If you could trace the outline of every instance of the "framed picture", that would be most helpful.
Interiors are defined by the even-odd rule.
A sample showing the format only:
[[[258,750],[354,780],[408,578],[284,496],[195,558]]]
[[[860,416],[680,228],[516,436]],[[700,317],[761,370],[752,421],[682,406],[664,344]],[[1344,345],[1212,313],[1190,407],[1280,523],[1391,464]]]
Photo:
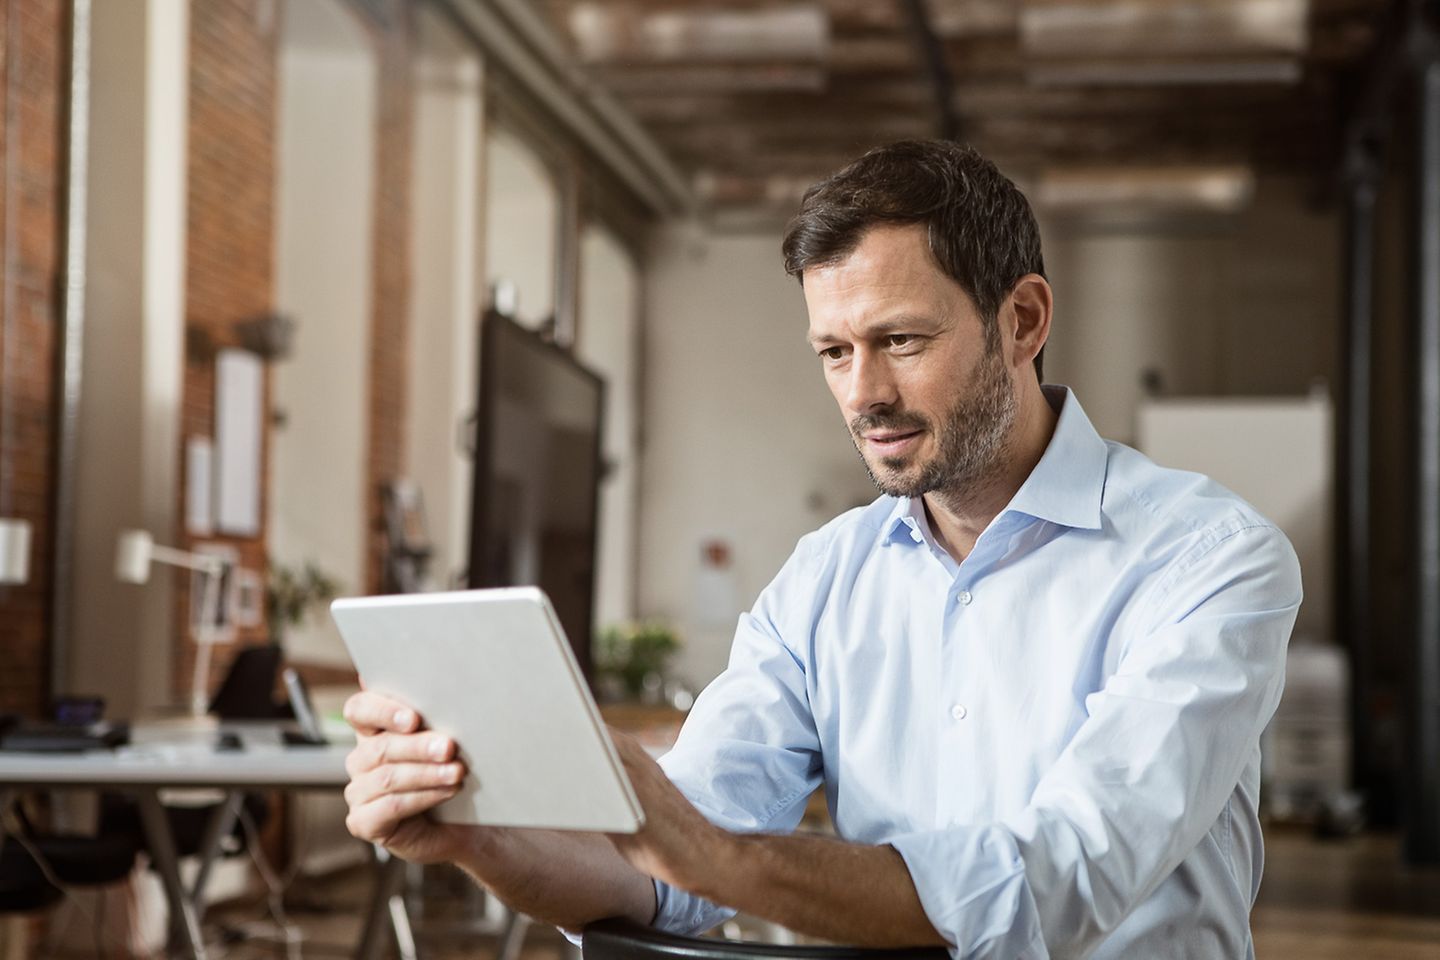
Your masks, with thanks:
[[[260,571],[248,568],[239,568],[234,571],[231,583],[231,606],[235,625],[240,628],[256,628],[262,624],[265,610],[265,585],[264,578]]]

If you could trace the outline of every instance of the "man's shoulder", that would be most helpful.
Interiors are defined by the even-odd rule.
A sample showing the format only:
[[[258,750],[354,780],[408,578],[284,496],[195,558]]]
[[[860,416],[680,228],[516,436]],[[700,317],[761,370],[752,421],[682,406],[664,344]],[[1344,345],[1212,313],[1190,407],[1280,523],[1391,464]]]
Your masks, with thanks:
[[[876,545],[885,537],[896,518],[901,502],[895,497],[881,495],[869,503],[854,507],[835,517],[819,528],[801,537],[795,551],[796,558],[807,564],[827,555],[858,550],[868,550]]]
[[[1278,526],[1244,498],[1205,474],[1163,466],[1124,444],[1107,440],[1108,456],[1102,511],[1107,526],[1122,537],[1160,537],[1190,540],[1218,540],[1246,530],[1270,531],[1278,538],[1285,539]]]

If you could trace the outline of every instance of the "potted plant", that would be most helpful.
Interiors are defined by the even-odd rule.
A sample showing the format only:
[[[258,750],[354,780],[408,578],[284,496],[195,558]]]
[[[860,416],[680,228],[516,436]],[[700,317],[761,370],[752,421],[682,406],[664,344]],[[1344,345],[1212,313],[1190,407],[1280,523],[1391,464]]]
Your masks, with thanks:
[[[667,626],[653,622],[616,625],[605,629],[598,635],[596,645],[596,668],[600,680],[619,687],[624,695],[632,699],[661,698],[665,673],[670,659],[680,646],[677,634]]]
[[[271,644],[283,646],[286,631],[302,623],[314,606],[328,603],[338,593],[338,583],[312,562],[307,561],[298,569],[271,560],[267,561],[266,603]]]

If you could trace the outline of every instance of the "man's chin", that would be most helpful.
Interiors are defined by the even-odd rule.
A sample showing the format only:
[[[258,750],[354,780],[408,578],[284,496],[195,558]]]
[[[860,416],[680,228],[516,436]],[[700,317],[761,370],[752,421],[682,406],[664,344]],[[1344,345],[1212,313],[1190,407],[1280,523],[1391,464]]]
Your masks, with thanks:
[[[901,469],[882,460],[879,469],[871,467],[869,471],[872,481],[880,492],[891,497],[918,497],[929,491],[923,484],[922,471],[906,460],[901,462]]]

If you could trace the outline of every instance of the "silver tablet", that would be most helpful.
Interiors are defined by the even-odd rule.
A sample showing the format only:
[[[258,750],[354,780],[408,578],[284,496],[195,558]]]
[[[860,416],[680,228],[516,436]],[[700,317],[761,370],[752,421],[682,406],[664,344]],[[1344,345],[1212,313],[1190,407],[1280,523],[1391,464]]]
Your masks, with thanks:
[[[429,727],[454,739],[469,772],[461,792],[436,810],[440,820],[458,823],[632,833],[643,824],[643,814],[547,596],[537,588],[513,588],[342,599],[331,604],[332,613],[366,688],[414,706]]]

